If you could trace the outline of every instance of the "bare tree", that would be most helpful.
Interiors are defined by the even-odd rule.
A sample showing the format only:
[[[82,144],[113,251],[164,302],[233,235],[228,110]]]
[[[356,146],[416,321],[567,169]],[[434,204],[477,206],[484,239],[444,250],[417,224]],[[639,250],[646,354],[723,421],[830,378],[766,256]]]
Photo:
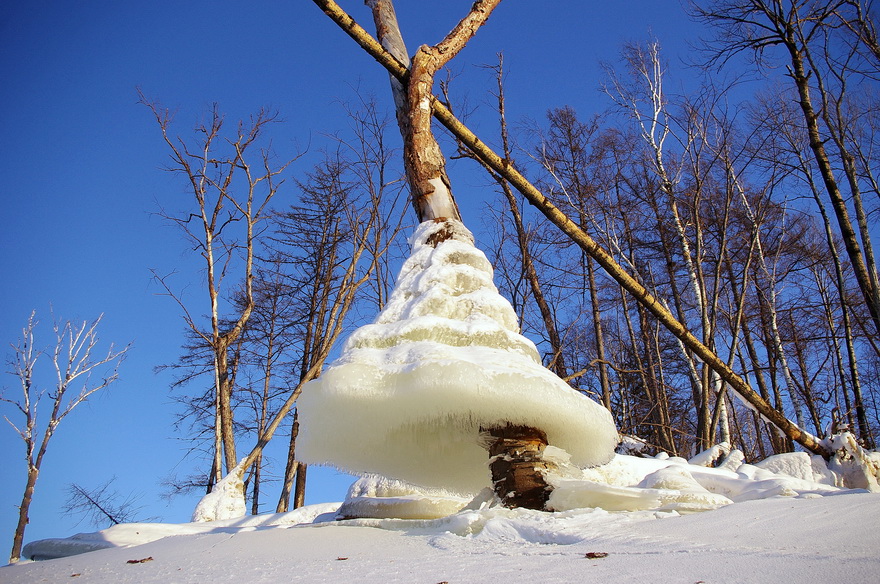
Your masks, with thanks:
[[[231,358],[254,309],[255,258],[273,198],[284,181],[283,174],[293,160],[277,162],[270,145],[263,146],[264,135],[270,125],[278,121],[277,114],[262,109],[247,122],[240,122],[228,138],[224,133],[224,120],[216,104],[209,115],[209,122],[196,125],[195,140],[187,141],[172,134],[172,117],[169,111],[140,94],[140,102],[150,109],[169,149],[171,161],[166,170],[183,176],[192,199],[188,210],[177,213],[161,212],[162,217],[179,227],[204,262],[206,293],[209,322],[206,326],[199,322],[165,277],[156,277],[167,293],[181,306],[187,327],[210,350],[211,368],[214,379],[214,458],[208,486],[222,478],[224,461],[227,472],[237,465],[233,405],[233,392],[235,388],[235,359]],[[232,297],[225,284],[231,278],[242,286],[236,307],[226,306],[235,313],[228,314],[223,305]]]
[[[61,423],[77,406],[86,401],[95,393],[113,384],[118,379],[118,368],[131,345],[118,350],[111,344],[106,353],[98,353],[97,329],[103,315],[94,320],[75,324],[69,321],[54,323],[55,343],[48,355],[55,373],[54,386],[50,389],[41,387],[37,370],[38,359],[45,354],[35,346],[36,315],[32,312],[17,344],[12,345],[13,354],[9,361],[10,373],[18,379],[22,393],[20,399],[0,398],[15,407],[24,419],[24,423],[17,424],[5,417],[24,442],[27,468],[27,479],[19,510],[19,516],[10,557],[11,564],[19,560],[26,527],[29,521],[28,512],[33,499],[35,487],[49,443]],[[50,401],[49,419],[41,423],[37,416],[38,407],[45,395]]]
[[[735,55],[745,52],[751,54],[759,64],[768,58],[773,47],[781,47],[789,78],[793,81],[808,143],[825,192],[830,200],[849,260],[876,332],[880,332],[880,286],[866,214],[861,199],[859,180],[846,133],[847,122],[842,119],[842,108],[847,90],[847,81],[865,74],[854,63],[858,54],[851,51],[832,53],[838,30],[855,31],[861,41],[874,37],[872,22],[864,20],[866,10],[863,2],[811,0],[800,2],[789,0],[715,0],[704,3],[692,2],[691,15],[716,28],[716,36],[706,44],[711,64],[724,64]],[[848,203],[853,205],[857,221],[852,220]],[[837,150],[839,164],[835,166],[832,151]],[[840,181],[837,174],[838,166],[842,168],[844,180]],[[866,73],[873,75],[873,65]],[[841,20],[849,25],[840,27]]]
[[[276,509],[280,512],[303,505],[306,468],[296,457],[298,422],[294,407],[304,385],[318,376],[337,338],[346,327],[350,311],[364,297],[380,304],[385,296],[383,279],[387,268],[385,257],[401,226],[402,210],[398,203],[400,176],[388,168],[390,157],[384,141],[385,122],[371,101],[364,101],[361,108],[350,108],[355,139],[334,135],[335,148],[323,152],[323,158],[297,185],[300,194],[298,203],[273,213],[271,236],[267,240],[272,262],[264,262],[264,281],[259,288],[268,294],[260,297],[255,320],[245,327],[247,351],[252,355],[265,391],[272,377],[285,380],[284,403],[260,412],[254,446],[234,471],[243,476],[249,467],[260,463],[264,449],[283,422],[290,421],[291,427],[281,491]],[[282,326],[287,337],[282,344],[270,343],[271,321],[280,316],[270,307],[279,300],[288,306],[277,325]],[[274,367],[268,367],[271,355],[276,355]],[[251,325],[258,325],[258,330],[250,331]],[[276,283],[267,290],[264,284]],[[283,359],[276,351],[285,352]]]

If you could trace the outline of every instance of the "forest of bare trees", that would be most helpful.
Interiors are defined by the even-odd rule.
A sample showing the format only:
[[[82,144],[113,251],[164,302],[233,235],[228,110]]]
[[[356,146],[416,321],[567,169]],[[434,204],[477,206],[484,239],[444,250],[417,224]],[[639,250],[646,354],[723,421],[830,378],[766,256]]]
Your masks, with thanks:
[[[558,208],[590,234],[691,332],[783,415],[819,438],[847,426],[870,448],[878,428],[876,404],[878,351],[874,302],[876,271],[871,242],[878,208],[876,141],[877,58],[870,50],[873,26],[856,3],[724,2],[715,6],[695,5],[692,14],[719,28],[705,50],[706,65],[676,71],[697,78],[690,93],[671,94],[662,84],[669,68],[655,39],[622,47],[620,62],[606,64],[603,88],[609,99],[609,116],[581,115],[570,107],[551,108],[544,121],[531,124],[519,137],[516,161]],[[725,441],[756,459],[794,448],[790,440],[734,396],[716,370],[661,326],[643,306],[606,278],[597,278],[590,257],[521,204],[522,218],[513,207],[507,225],[527,223],[528,260],[520,261],[523,236],[508,227],[497,239],[498,282],[521,310],[524,327],[543,340],[548,362],[563,363],[573,385],[608,403],[622,432],[644,438],[652,448],[686,456]],[[741,52],[747,52],[754,72],[767,75],[762,81],[718,86],[712,74]],[[767,30],[767,37],[756,41],[755,30]],[[777,44],[790,50],[770,55]],[[541,292],[533,283],[536,266]]]
[[[197,124],[192,137],[176,135],[170,112],[141,95],[141,101],[150,109],[169,148],[172,162],[165,169],[180,176],[188,196],[175,212],[161,210],[161,215],[184,233],[205,276],[201,293],[175,289],[175,273],[154,275],[164,291],[179,307],[187,330],[180,361],[160,366],[176,373],[172,394],[181,407],[177,427],[191,439],[190,453],[194,460],[210,461],[210,468],[190,476],[172,476],[167,479],[168,494],[195,489],[209,492],[222,477],[237,467],[242,471],[253,514],[270,505],[279,512],[303,505],[306,467],[295,459],[295,444],[298,422],[293,404],[302,386],[318,375],[336,340],[350,326],[351,312],[372,313],[383,306],[392,282],[389,247],[394,244],[403,219],[399,170],[391,167],[393,151],[386,143],[387,118],[371,99],[347,106],[351,132],[329,137],[312,169],[297,177],[287,170],[293,158],[282,159],[273,147],[268,127],[278,122],[277,114],[262,111],[228,131],[223,115],[215,106],[207,124]],[[286,459],[274,465],[263,457],[263,449],[278,428],[287,437]],[[272,502],[265,502],[266,469],[271,482],[281,487]],[[286,196],[274,198],[283,189]]]
[[[620,432],[646,441],[645,452],[689,456],[717,444],[742,450],[749,461],[802,447],[821,453],[820,438],[848,427],[866,448],[873,448],[880,428],[880,290],[873,248],[880,202],[877,88],[880,60],[874,20],[860,0],[798,3],[726,0],[691,3],[691,15],[713,32],[689,64],[669,65],[656,39],[623,45],[618,61],[605,64],[601,87],[608,101],[604,112],[579,112],[565,104],[550,103],[544,120],[506,120],[503,59],[487,65],[485,93],[493,104],[479,114],[497,123],[498,134],[475,137],[455,117],[456,83],[434,87],[433,112],[451,133],[440,140],[444,150],[489,173],[498,194],[479,235],[496,268],[496,283],[518,312],[524,332],[543,350],[545,366],[610,409]],[[219,112],[189,140],[177,140],[166,112],[146,99],[171,149],[172,166],[195,195],[189,208],[168,217],[191,238],[208,274],[203,302],[183,297],[170,276],[159,279],[181,308],[190,334],[184,356],[171,367],[178,372],[182,427],[194,437],[193,448],[209,462],[201,475],[172,479],[171,488],[209,488],[239,462],[235,449],[251,451],[243,471],[254,514],[269,505],[279,511],[302,504],[305,467],[297,462],[295,399],[304,382],[317,376],[341,332],[372,317],[385,301],[399,260],[393,252],[408,232],[404,171],[387,123],[394,108],[367,99],[349,107],[352,131],[328,138],[320,160],[310,172],[294,177],[261,132],[276,119],[264,112],[226,136]],[[400,80],[407,67],[367,40],[332,1],[315,2]],[[262,446],[279,427],[287,440],[287,458],[269,471],[281,493],[267,504]],[[673,92],[664,83],[670,72],[689,81]],[[272,200],[279,188],[295,195],[297,202]]]

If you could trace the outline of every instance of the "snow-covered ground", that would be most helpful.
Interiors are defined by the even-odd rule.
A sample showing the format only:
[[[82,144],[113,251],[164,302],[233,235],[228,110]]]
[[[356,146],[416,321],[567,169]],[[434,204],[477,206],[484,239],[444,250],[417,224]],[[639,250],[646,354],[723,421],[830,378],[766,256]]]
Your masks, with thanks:
[[[265,516],[260,527],[254,520],[194,525],[130,525],[116,530],[130,542],[167,536],[146,544],[0,568],[0,579],[4,584],[50,582],[104,583],[307,582],[413,583],[618,582],[721,583],[725,582],[876,583],[880,572],[880,549],[876,534],[880,519],[880,497],[874,494],[846,492],[838,495],[812,498],[775,498],[738,503],[709,512],[680,516],[673,513],[639,512],[614,513],[591,509],[557,513],[493,509],[463,513],[447,519],[424,521],[400,521],[371,528],[365,520],[297,525],[285,524],[284,516]]]
[[[3,584],[49,582],[107,583],[302,582],[416,583],[569,582],[721,582],[877,583],[880,561],[877,529],[880,524],[880,496],[866,491],[834,488],[817,461],[802,453],[775,457],[759,467],[708,468],[677,459],[642,459],[617,455],[612,462],[564,484],[568,501],[589,499],[606,507],[642,508],[618,512],[589,506],[554,512],[506,509],[493,502],[490,493],[482,493],[466,509],[449,514],[451,505],[466,503],[438,490],[410,491],[396,481],[369,478],[353,486],[345,506],[376,518],[336,520],[339,503],[310,506],[290,513],[188,524],[130,524],[62,540],[46,540],[28,545],[24,554],[46,557],[96,550],[76,555],[0,568],[0,580]],[[420,512],[435,519],[388,519],[393,516],[417,516]]]

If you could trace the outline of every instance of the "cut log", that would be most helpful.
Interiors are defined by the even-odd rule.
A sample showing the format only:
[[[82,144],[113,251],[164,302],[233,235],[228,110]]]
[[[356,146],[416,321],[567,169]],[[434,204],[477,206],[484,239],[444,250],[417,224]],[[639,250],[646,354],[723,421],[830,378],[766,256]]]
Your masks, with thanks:
[[[489,463],[494,491],[505,507],[512,508],[524,507],[529,509],[544,510],[552,489],[545,479],[545,472],[554,466],[543,459],[543,452],[548,443],[546,433],[538,428],[509,424],[484,430],[488,437]]]

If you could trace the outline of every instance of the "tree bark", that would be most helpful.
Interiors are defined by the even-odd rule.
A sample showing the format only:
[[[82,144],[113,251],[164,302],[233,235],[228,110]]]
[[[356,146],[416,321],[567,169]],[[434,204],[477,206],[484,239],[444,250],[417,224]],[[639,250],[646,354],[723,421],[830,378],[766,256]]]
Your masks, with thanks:
[[[294,503],[293,505],[294,509],[301,508],[304,504],[306,487],[307,465],[303,463],[298,463],[295,483],[294,496]]]
[[[452,194],[450,182],[445,169],[445,159],[431,130],[431,101],[433,97],[434,75],[458,50],[447,56],[441,56],[439,47],[421,46],[410,64],[391,0],[366,0],[373,14],[379,40],[403,65],[410,65],[408,79],[391,81],[398,123],[404,144],[404,158],[406,174],[411,192],[411,201],[420,222],[444,218],[462,220]]]
[[[594,335],[598,362],[597,366],[599,373],[600,386],[602,391],[602,404],[610,411],[612,410],[611,397],[611,386],[608,371],[604,340],[603,328],[599,303],[598,289],[596,285],[592,259],[587,256],[584,261],[588,278],[588,285],[592,316],[594,328]]]
[[[543,452],[548,443],[546,433],[536,428],[509,424],[484,430],[490,437],[489,447],[490,467],[494,492],[505,507],[514,508],[544,509],[551,493],[551,489],[543,474],[552,467],[543,458]]]
[[[299,429],[298,412],[294,412],[288,449],[287,459],[282,483],[282,487],[278,503],[276,507],[276,512],[281,513],[289,510],[290,499],[293,491],[295,477],[298,466],[295,456],[296,454],[295,447]]]
[[[39,473],[39,469],[33,466],[29,466],[26,485],[19,509],[19,516],[14,536],[12,549],[10,555],[10,563],[14,563],[18,562],[20,558],[25,530],[29,520],[28,512],[34,494],[35,486]]]

